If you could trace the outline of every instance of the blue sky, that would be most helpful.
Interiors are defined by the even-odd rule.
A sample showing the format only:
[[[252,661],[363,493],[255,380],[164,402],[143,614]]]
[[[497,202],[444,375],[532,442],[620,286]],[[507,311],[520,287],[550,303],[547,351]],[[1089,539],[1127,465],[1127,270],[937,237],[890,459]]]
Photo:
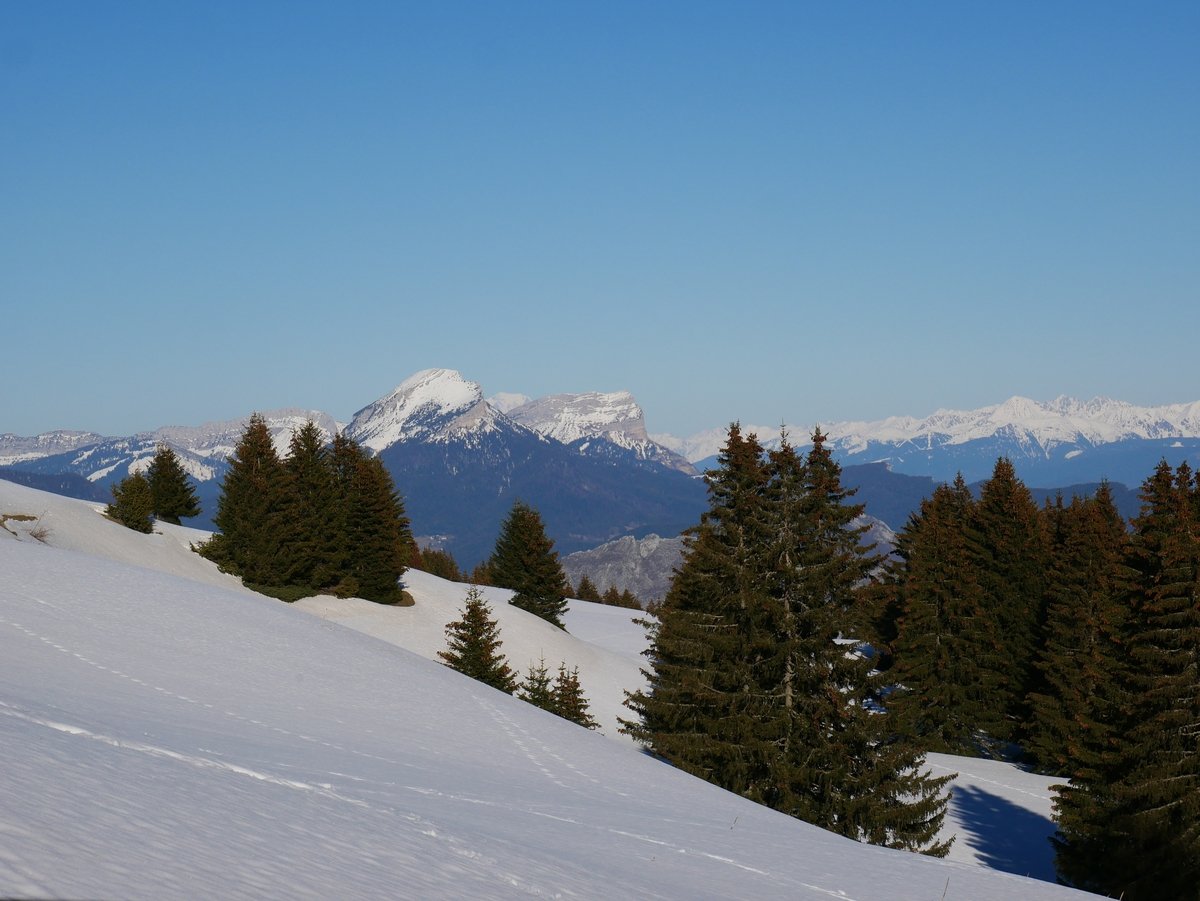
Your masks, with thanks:
[[[420,368],[455,367],[492,394],[629,389],[645,407],[650,430],[686,434],[732,421],[803,424],[978,407],[1010,396],[1105,395],[1144,404],[1200,400],[1200,53],[1200,3],[563,3],[211,3],[11,2],[0,5],[0,294],[6,385],[0,395],[0,433],[83,427],[111,435],[298,405],[346,418]]]

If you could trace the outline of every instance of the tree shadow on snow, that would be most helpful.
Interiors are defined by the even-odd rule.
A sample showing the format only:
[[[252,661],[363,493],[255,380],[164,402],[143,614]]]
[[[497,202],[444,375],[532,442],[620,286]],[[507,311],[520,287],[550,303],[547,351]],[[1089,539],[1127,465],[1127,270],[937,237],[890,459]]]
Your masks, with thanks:
[[[1025,809],[1008,800],[975,787],[956,786],[953,791],[951,804],[962,826],[958,841],[972,845],[982,863],[997,870],[1052,882],[1056,881],[1053,849],[1048,838],[1055,833],[1055,825],[1050,819]]]

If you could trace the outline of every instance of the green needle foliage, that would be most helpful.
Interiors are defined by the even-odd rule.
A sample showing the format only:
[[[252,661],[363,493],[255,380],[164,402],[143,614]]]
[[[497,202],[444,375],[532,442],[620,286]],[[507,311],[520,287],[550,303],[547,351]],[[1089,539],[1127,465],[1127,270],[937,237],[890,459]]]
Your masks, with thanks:
[[[111,487],[113,500],[106,508],[105,512],[110,518],[135,531],[146,533],[152,532],[153,495],[148,480],[140,473],[134,473]]]
[[[511,603],[563,629],[562,617],[567,609],[566,597],[569,588],[552,541],[546,534],[540,514],[527,504],[517,500],[503,524],[493,554],[487,562],[488,576],[492,585],[516,591]]]
[[[160,444],[146,473],[153,499],[153,512],[158,519],[169,523],[180,524],[181,518],[198,516],[201,510],[194,487],[183,469],[175,452],[168,445]]]
[[[878,711],[879,685],[871,663],[849,635],[863,586],[876,561],[860,543],[862,528],[852,525],[862,508],[851,503],[819,430],[805,460],[786,442],[766,460],[759,442],[733,425],[719,459],[719,468],[708,474],[710,508],[687,536],[685,559],[661,608],[650,651],[649,690],[631,695],[626,703],[639,716],[623,728],[673,764],[761,803],[859,840],[944,855],[949,845],[934,841],[945,812],[945,778],[935,779],[922,769],[921,755],[892,718]]]
[[[467,592],[461,619],[446,625],[447,649],[439,652],[439,656],[446,665],[461,673],[512,695],[517,687],[514,674],[500,650],[502,644],[497,623],[491,616],[491,611],[478,586],[471,586]]]

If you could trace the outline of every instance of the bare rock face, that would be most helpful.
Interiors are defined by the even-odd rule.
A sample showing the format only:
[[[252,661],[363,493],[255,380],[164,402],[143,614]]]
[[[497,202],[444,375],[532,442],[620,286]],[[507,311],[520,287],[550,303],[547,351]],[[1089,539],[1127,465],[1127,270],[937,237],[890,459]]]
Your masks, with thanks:
[[[612,586],[619,591],[630,590],[643,604],[662,600],[670,586],[675,570],[682,562],[683,538],[663,538],[652,534],[640,539],[627,536],[606,543],[590,550],[576,552],[563,558],[562,565],[573,586],[586,574],[602,593]]]

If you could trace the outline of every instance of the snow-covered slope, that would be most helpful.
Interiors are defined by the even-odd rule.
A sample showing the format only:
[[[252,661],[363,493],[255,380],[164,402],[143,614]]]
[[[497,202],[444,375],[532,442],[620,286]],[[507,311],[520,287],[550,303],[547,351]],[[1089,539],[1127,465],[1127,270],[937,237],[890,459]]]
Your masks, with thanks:
[[[939,861],[850,842],[707,785],[606,737],[583,730],[395,645],[234,587],[216,572],[205,575],[163,549],[189,539],[187,530],[115,537],[92,505],[50,497],[0,481],[0,517],[44,509],[48,542],[97,543],[92,553],[49,546],[33,539],[28,520],[6,519],[0,534],[0,779],[0,896],[188,898],[198,897],[643,898],[1044,899],[1080,896],[1062,887],[1007,875],[975,864]],[[629,651],[630,626],[586,615],[569,623],[598,647],[619,656]],[[392,613],[415,615],[442,586],[413,579],[417,607]],[[108,557],[157,563],[159,572]]]

